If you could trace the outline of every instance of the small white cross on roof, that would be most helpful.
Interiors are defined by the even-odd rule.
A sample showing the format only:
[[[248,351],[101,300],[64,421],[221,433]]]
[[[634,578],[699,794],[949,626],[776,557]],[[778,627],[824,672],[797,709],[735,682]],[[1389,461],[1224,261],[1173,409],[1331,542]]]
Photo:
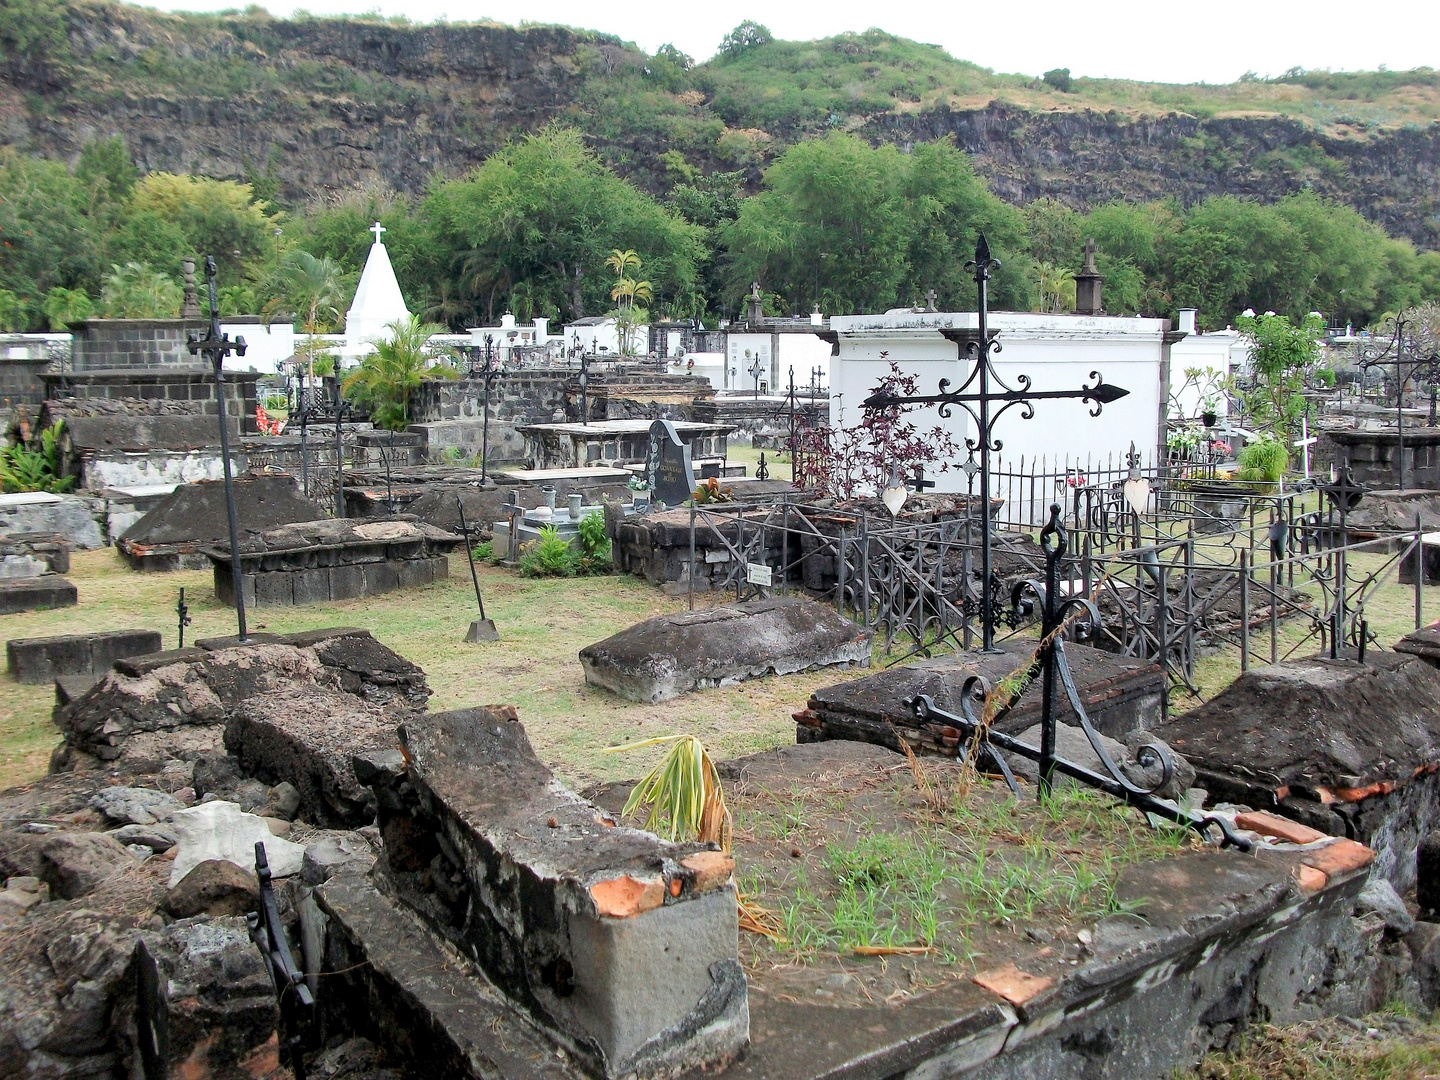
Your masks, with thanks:
[[[375,234],[375,243],[378,244],[381,242],[381,235],[384,231],[388,231],[377,220],[372,227],[368,230]]]

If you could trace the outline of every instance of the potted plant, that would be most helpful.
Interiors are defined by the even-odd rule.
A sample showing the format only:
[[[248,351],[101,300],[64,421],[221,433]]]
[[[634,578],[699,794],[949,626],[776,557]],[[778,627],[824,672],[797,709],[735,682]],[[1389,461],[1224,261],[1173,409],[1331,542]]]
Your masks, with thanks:
[[[1212,396],[1207,396],[1202,403],[1201,412],[1201,416],[1203,423],[1206,428],[1214,428],[1218,418],[1217,404],[1216,399]]]

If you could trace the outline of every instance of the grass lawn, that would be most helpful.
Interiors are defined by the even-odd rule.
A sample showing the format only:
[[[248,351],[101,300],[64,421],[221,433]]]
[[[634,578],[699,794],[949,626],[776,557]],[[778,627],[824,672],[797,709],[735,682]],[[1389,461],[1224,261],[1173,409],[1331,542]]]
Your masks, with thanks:
[[[431,710],[497,703],[515,704],[538,754],[570,785],[637,776],[663,751],[651,749],[623,755],[601,754],[602,747],[662,734],[696,733],[718,758],[732,757],[794,741],[793,711],[803,707],[813,688],[862,674],[859,670],[828,669],[703,691],[655,705],[635,705],[584,683],[577,650],[647,617],[685,609],[686,598],[670,598],[637,577],[526,579],[511,571],[479,566],[487,614],[496,620],[502,640],[470,646],[461,640],[477,610],[463,551],[452,555],[449,580],[375,597],[299,608],[260,608],[249,612],[249,629],[285,632],[336,625],[359,626],[425,669],[433,692]],[[80,591],[75,608],[4,616],[4,639],[128,628],[160,629],[166,649],[176,646],[175,602],[184,585],[193,620],[186,640],[235,633],[234,614],[215,601],[210,571],[145,574],[130,571],[112,548],[74,554],[69,578]],[[23,686],[7,680],[0,684],[0,789],[43,775],[58,737],[51,723],[52,686]]]

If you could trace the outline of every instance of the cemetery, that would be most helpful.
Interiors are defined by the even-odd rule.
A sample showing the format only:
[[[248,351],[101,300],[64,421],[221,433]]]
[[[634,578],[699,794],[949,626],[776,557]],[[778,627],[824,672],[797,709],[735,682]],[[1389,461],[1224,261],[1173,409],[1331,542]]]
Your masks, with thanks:
[[[45,395],[14,429],[53,431],[36,490],[0,495],[0,613],[10,624],[0,820],[0,953],[13,973],[0,993],[2,1075],[572,1078],[1171,1077],[1277,1026],[1440,1006],[1440,563],[1414,347],[1328,348],[1311,336],[1299,369],[1269,375],[1265,315],[1204,335],[1195,320],[1109,316],[1089,245],[1070,314],[990,311],[993,258],[982,235],[974,252],[975,308],[772,319],[752,287],[746,318],[719,332],[720,384],[661,355],[634,356],[609,317],[552,336],[545,318],[422,338],[421,375],[393,401],[356,382],[371,350],[401,349],[411,320],[377,225],[332,374],[312,377],[313,356],[297,350],[272,415],[259,374],[230,369],[261,322],[204,318],[192,269],[182,319],[78,323],[67,366],[41,373]],[[821,350],[823,368],[780,363]]]

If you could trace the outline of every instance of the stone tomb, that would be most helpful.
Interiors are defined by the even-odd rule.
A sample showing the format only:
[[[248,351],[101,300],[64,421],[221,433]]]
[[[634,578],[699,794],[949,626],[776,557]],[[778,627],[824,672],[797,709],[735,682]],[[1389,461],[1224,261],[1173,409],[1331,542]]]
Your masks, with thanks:
[[[228,545],[228,521],[224,480],[207,480],[179,485],[123,532],[115,545],[132,569],[147,571],[204,569],[210,562],[201,549],[208,545]],[[294,477],[283,473],[236,476],[234,483],[237,521],[242,547],[250,535],[293,523],[313,520],[317,511],[314,504],[303,498]]]
[[[99,676],[109,671],[114,661],[121,657],[158,652],[162,645],[160,632],[142,629],[131,629],[84,634],[10,640],[5,644],[10,675],[21,683],[41,684],[50,682],[58,676]]]
[[[78,592],[75,586],[65,578],[56,574],[44,574],[39,576],[0,580],[0,615],[73,606],[78,603]]]
[[[328,519],[295,523],[240,538],[242,572],[247,606],[293,606],[376,595],[396,589],[424,585],[449,576],[448,553],[464,542],[463,536],[437,529],[407,515],[373,520]],[[216,596],[225,604],[236,603],[229,547],[208,546],[201,549],[213,566]]]
[[[45,533],[61,536],[74,548],[89,550],[105,546],[105,540],[92,514],[89,500],[77,495],[36,492],[0,494],[0,537],[11,537],[22,534]]]
[[[526,456],[532,469],[574,468],[596,463],[611,465],[643,464],[650,453],[652,421],[646,420],[603,420],[584,425],[577,423],[560,423],[529,425],[519,429],[526,439]],[[692,460],[725,459],[727,451],[727,436],[732,429],[728,425],[673,421],[676,437],[689,446]]]
[[[823,605],[807,599],[778,597],[655,617],[582,649],[579,655],[587,683],[605,688],[626,699],[644,703],[659,702],[698,688],[728,685],[772,674],[788,674],[830,666],[870,666],[871,633]]]
[[[967,678],[978,674],[988,679],[992,687],[1026,665],[1033,652],[1034,641],[1028,639],[997,642],[998,652],[948,654],[816,690],[805,708],[795,714],[798,742],[842,739],[876,743],[898,751],[901,737],[915,752],[956,756],[960,740],[960,730],[933,721],[922,726],[902,703],[919,694],[929,695],[940,708],[961,715],[960,695]],[[1134,732],[1156,729],[1163,716],[1166,681],[1163,670],[1153,663],[1120,657],[1079,644],[1066,643],[1066,655],[1088,717],[1099,732],[1121,741]],[[994,723],[997,730],[1017,736],[1040,721],[1040,679],[1032,680],[1013,707]],[[1057,691],[1057,715],[1062,723],[1074,719],[1062,691]]]
[[[1250,669],[1208,703],[1159,725],[1156,733],[1196,767],[1198,784],[1215,798],[1276,812],[1327,834],[1355,838],[1378,850],[1377,868],[1401,893],[1415,884],[1415,854],[1420,840],[1440,822],[1440,672],[1417,655],[1371,651],[1363,664],[1351,659],[1307,658]]]
[[[675,844],[627,827],[563,787],[534,755],[521,724],[489,709],[478,708],[407,719],[400,727],[404,767],[374,776],[384,853],[378,867],[390,895],[480,968],[504,1004],[523,1013],[542,1035],[589,1074],[611,1080],[717,1067],[736,1057],[749,1038],[746,981],[737,959],[737,907],[730,857],[696,844]],[[393,960],[393,931],[378,926],[374,893],[341,884],[320,889],[319,902],[349,945],[343,966],[362,969],[358,979],[369,981],[364,1012],[380,1022],[415,1008],[416,990],[405,984],[419,972],[388,972],[376,960]],[[452,1051],[445,1075],[496,1075],[473,1056],[442,1044],[422,1050],[436,1066]],[[492,1019],[494,1007],[470,1018],[448,1016],[491,1054],[507,1040],[488,1038],[473,1024]],[[491,1025],[491,1033],[523,1025]],[[463,966],[451,979],[463,985]],[[380,913],[393,926],[398,916]]]

